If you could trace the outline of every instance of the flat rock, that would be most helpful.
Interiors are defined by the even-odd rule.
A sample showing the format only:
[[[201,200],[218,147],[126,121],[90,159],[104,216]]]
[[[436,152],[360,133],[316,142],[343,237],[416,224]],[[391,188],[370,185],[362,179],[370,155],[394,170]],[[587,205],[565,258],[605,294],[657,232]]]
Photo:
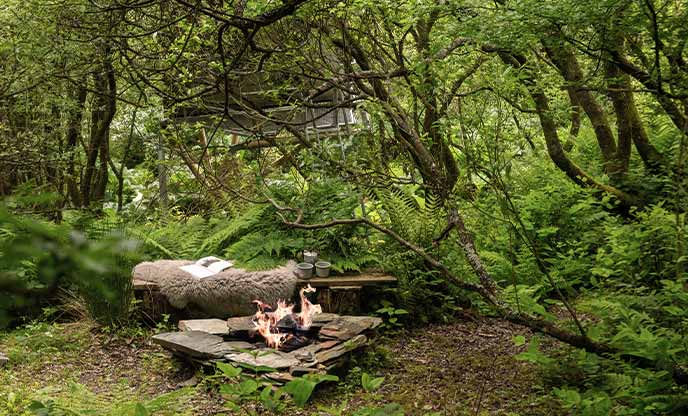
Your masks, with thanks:
[[[311,367],[295,366],[296,367],[291,367],[289,371],[292,376],[301,376],[307,374],[324,374],[327,372],[322,369],[315,368]]]
[[[330,361],[340,357],[348,353],[365,345],[367,341],[367,337],[364,335],[358,335],[350,340],[339,344],[329,349],[319,351],[316,355],[317,361],[326,365]]]
[[[239,345],[238,343],[225,342],[222,337],[205,332],[199,331],[185,331],[183,332],[174,332],[158,334],[152,337],[153,341],[164,348],[192,358],[208,359],[206,358],[221,358],[228,353],[235,352]],[[249,343],[241,343],[242,346]]]
[[[196,319],[194,320],[185,320],[179,321],[178,326],[181,331],[199,331],[217,335],[229,335],[229,329],[227,321],[219,319]]]
[[[241,337],[246,337],[252,334],[255,330],[255,325],[253,322],[253,316],[246,316],[240,317],[229,318],[226,323],[228,329],[228,333],[230,336]]]
[[[288,373],[278,372],[271,372],[273,373],[268,373],[263,376],[264,377],[271,380],[277,381],[283,383],[287,383],[290,381],[294,380],[295,377]]]
[[[382,323],[381,319],[376,317],[362,316],[340,316],[322,327],[319,333],[321,338],[332,338],[342,340],[347,340],[367,330],[376,328]]]
[[[276,369],[282,369],[300,365],[301,361],[290,354],[275,350],[268,351],[262,351],[256,357],[254,354],[244,353],[231,353],[224,356],[227,360],[238,363],[256,367],[259,366],[264,366]]]
[[[1,353],[0,353],[0,367],[2,367],[8,364],[9,363],[9,359],[5,354]]]
[[[330,340],[328,341],[321,342],[317,345],[321,348],[318,349],[330,349],[342,341],[336,340]]]
[[[232,350],[242,352],[239,350],[253,350],[257,348],[256,345],[248,342],[242,341],[228,341],[223,344],[232,349]]]
[[[317,365],[317,360],[315,354],[322,349],[320,344],[312,344],[293,351],[291,353],[294,357],[301,361],[301,366],[306,367],[311,367]]]
[[[319,327],[321,327],[328,323],[329,323],[340,317],[340,315],[332,313],[320,313],[312,316],[312,326]]]

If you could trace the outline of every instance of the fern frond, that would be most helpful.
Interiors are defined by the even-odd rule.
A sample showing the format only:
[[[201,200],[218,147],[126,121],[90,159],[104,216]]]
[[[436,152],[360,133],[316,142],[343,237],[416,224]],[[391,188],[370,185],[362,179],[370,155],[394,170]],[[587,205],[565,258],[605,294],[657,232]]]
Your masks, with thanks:
[[[265,219],[265,215],[268,211],[270,206],[266,204],[261,205],[254,205],[240,215],[229,222],[228,224],[224,223],[205,239],[196,252],[196,257],[200,257],[205,255],[219,253],[226,249],[228,245],[242,234],[246,233],[254,228]]]

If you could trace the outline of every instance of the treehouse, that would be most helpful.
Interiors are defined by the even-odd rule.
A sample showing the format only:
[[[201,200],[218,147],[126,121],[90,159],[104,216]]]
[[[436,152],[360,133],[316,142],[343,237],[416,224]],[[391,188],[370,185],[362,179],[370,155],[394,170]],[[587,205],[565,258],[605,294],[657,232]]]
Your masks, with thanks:
[[[274,138],[278,136],[292,136],[300,134],[308,138],[317,138],[346,135],[366,124],[368,120],[366,114],[356,109],[356,99],[350,94],[342,91],[341,86],[329,85],[324,82],[297,85],[275,74],[256,73],[248,75],[239,76],[227,83],[228,89],[222,88],[223,82],[216,83],[220,86],[191,105],[180,106],[175,112],[173,118],[175,122],[200,123],[209,128],[219,125],[221,129],[236,136],[248,138]]]

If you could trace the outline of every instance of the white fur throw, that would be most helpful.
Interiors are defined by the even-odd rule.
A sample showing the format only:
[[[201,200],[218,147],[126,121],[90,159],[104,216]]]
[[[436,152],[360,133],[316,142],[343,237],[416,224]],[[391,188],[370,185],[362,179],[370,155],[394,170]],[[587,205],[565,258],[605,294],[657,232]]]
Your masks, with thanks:
[[[192,304],[214,317],[221,318],[253,314],[257,310],[252,300],[260,300],[269,304],[276,304],[278,300],[289,300],[293,296],[296,284],[296,263],[291,261],[285,266],[271,270],[251,272],[236,268],[230,268],[210,277],[199,279],[178,267],[194,263],[186,260],[160,260],[152,262],[142,262],[133,269],[133,278],[156,283],[159,287],[161,292],[169,301],[172,306],[182,308]]]

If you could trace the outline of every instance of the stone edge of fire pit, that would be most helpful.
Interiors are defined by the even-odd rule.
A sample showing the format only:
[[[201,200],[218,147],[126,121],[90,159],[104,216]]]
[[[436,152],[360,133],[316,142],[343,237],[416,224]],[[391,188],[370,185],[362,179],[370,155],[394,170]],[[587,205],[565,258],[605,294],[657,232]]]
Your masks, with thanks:
[[[209,359],[215,359],[222,358],[227,354],[236,352],[240,349],[252,349],[256,347],[248,342],[240,341],[226,341],[220,336],[201,331],[182,331],[176,332],[161,333],[153,336],[151,341],[179,355],[186,356],[190,358]]]
[[[318,337],[318,342],[287,352],[264,348],[260,348],[261,352],[258,356],[248,353],[244,350],[256,349],[255,345],[245,341],[227,340],[223,337],[251,337],[253,329],[252,316],[231,318],[227,320],[227,331],[217,335],[197,330],[184,330],[201,328],[205,323],[208,330],[219,332],[219,323],[215,321],[195,322],[191,320],[179,324],[182,331],[159,334],[153,337],[154,342],[178,355],[206,365],[213,365],[220,360],[241,365],[271,367],[278,371],[262,375],[276,382],[289,382],[294,376],[310,373],[326,373],[344,364],[351,352],[367,345],[369,339],[367,335],[382,323],[381,318],[365,316],[353,316],[330,314],[320,314],[314,316],[313,326],[319,327],[321,333]]]

